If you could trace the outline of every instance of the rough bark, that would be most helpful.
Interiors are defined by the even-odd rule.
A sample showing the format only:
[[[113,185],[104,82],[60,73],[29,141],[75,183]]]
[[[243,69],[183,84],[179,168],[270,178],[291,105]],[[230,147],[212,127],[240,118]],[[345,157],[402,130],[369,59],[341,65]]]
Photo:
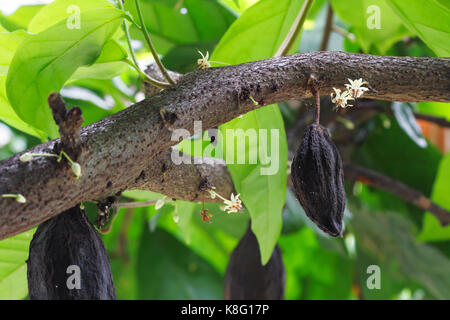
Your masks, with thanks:
[[[179,141],[171,141],[171,128],[184,128],[193,133],[194,120],[202,121],[203,130],[217,126],[258,107],[287,100],[312,96],[305,85],[312,74],[319,80],[321,94],[331,93],[333,87],[342,88],[347,79],[364,78],[375,91],[368,92],[365,96],[385,100],[410,101],[450,101],[450,58],[426,58],[392,57],[335,52],[315,52],[246,63],[241,65],[195,71],[184,76],[176,85],[111,116],[82,129],[80,143],[81,153],[78,159],[84,175],[76,181],[66,160],[58,163],[53,158],[37,158],[27,163],[19,162],[20,153],[0,163],[0,193],[20,193],[28,199],[24,205],[10,199],[2,199],[0,203],[0,239],[22,232],[83,201],[115,194],[132,186],[137,188],[136,181],[156,157]],[[58,139],[35,147],[28,152],[52,152]],[[254,104],[250,96],[260,104]]]

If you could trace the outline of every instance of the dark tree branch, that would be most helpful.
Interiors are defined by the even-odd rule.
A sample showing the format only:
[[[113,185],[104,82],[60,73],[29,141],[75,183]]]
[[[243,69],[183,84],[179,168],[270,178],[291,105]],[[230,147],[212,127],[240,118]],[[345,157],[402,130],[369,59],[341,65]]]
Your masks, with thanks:
[[[423,210],[431,212],[440,222],[444,226],[450,224],[450,212],[437,205],[419,191],[415,190],[400,182],[391,178],[380,174],[374,171],[348,163],[344,163],[344,167],[345,179],[362,182],[364,184],[378,188],[393,194],[407,202],[411,203]]]
[[[313,74],[320,83],[320,93],[330,94],[334,86],[343,89],[347,79],[364,78],[377,92],[369,92],[365,96],[385,100],[408,101],[450,101],[450,58],[421,58],[377,56],[337,52],[314,52],[251,62],[239,65],[195,71],[186,75],[175,85],[118,113],[81,129],[80,147],[82,151],[78,160],[83,170],[81,178],[75,181],[71,170],[64,170],[53,158],[34,158],[28,163],[20,163],[18,154],[0,163],[0,194],[10,193],[23,194],[28,201],[22,204],[10,199],[1,199],[0,204],[0,239],[22,232],[81,202],[116,194],[132,186],[138,188],[136,182],[151,164],[152,160],[179,141],[171,141],[171,128],[183,128],[193,133],[194,120],[202,121],[203,130],[215,127],[251,110],[271,103],[312,96],[307,87],[307,81]],[[59,139],[36,146],[28,151],[34,153],[51,152]],[[250,96],[259,102],[254,104]]]

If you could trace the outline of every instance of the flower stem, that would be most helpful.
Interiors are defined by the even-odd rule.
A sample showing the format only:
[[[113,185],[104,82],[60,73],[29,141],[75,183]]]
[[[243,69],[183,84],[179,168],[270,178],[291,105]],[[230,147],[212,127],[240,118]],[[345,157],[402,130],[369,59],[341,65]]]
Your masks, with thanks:
[[[286,37],[283,41],[281,45],[275,55],[275,57],[284,56],[288,54],[291,50],[295,42],[297,37],[302,29],[307,16],[313,4],[314,0],[305,0],[305,1],[302,7]]]
[[[171,85],[175,84],[175,83],[172,79],[163,65],[154,47],[149,34],[145,26],[144,20],[140,5],[139,0],[135,0],[135,3],[141,26],[141,30],[143,33],[147,43],[156,63],[158,66],[161,72],[165,78]]]

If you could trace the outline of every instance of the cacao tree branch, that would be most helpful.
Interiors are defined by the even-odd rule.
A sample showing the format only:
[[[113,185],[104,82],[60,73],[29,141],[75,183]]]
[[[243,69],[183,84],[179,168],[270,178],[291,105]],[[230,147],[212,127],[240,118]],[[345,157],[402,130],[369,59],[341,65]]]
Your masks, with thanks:
[[[432,201],[420,192],[406,185],[401,182],[368,169],[364,168],[348,163],[344,163],[344,167],[345,179],[362,182],[364,184],[378,188],[393,194],[397,196],[405,201],[413,204],[422,210],[431,212],[440,222],[444,226],[450,224],[450,212],[441,207]]]
[[[0,239],[22,232],[81,202],[116,194],[126,189],[140,187],[135,183],[155,158],[178,142],[171,139],[172,129],[183,128],[193,134],[194,120],[202,121],[202,130],[218,126],[258,107],[296,98],[310,97],[311,93],[307,88],[307,81],[313,74],[320,83],[320,93],[330,94],[333,87],[344,89],[347,79],[364,78],[376,91],[368,92],[365,96],[385,100],[408,101],[437,101],[450,102],[450,58],[436,58],[389,57],[337,52],[313,52],[246,63],[240,65],[194,71],[184,76],[173,86],[118,113],[83,128],[80,134],[80,147],[82,151],[78,160],[84,174],[76,181],[69,167],[61,165],[54,158],[34,158],[25,164],[19,160],[21,153],[0,162],[0,194],[19,193],[26,197],[27,202],[22,204],[7,198],[0,200]],[[58,139],[37,146],[27,151],[35,153],[52,152]],[[250,96],[259,103],[254,104]]]

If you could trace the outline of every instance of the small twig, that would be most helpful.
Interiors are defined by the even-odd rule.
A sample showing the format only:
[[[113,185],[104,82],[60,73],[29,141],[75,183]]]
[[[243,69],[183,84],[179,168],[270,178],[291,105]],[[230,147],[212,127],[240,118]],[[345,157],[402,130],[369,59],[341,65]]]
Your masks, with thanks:
[[[323,34],[323,36],[319,51],[326,51],[327,49],[328,43],[332,28],[333,16],[333,11],[330,3],[328,3],[328,8],[327,13],[326,22]]]
[[[77,160],[77,159],[81,152],[80,143],[80,132],[83,121],[82,113],[81,109],[77,107],[67,110],[64,101],[59,93],[51,93],[48,98],[48,103],[52,111],[53,117],[59,128],[59,132],[61,137],[61,150],[66,150],[71,156],[73,160]]]
[[[351,42],[354,42],[356,39],[354,34],[336,25],[333,25],[332,27],[332,31],[333,31],[340,34],[344,37],[348,38]]]
[[[447,120],[447,119],[440,117],[429,115],[416,112],[413,112],[414,115],[416,119],[424,120],[425,121],[432,122],[442,127],[450,127],[450,121]]]
[[[391,193],[412,204],[423,210],[431,212],[440,222],[442,226],[450,225],[450,212],[433,202],[419,191],[409,187],[401,182],[371,170],[348,163],[344,163],[345,178],[349,180],[358,181],[370,186],[373,186]]]
[[[291,50],[295,42],[297,37],[302,29],[307,16],[313,4],[314,0],[305,0],[305,1],[300,11],[290,29],[287,35],[274,56],[275,57],[284,56],[288,54]]]
[[[123,208],[132,208],[145,207],[150,206],[156,204],[157,200],[150,200],[146,201],[131,202],[123,203],[116,203],[112,206],[118,209]]]
[[[155,49],[145,25],[143,16],[140,5],[139,0],[135,0],[135,3],[138,15],[140,20],[141,26],[141,30],[143,33],[147,43],[156,63],[160,69],[165,78],[171,85],[175,84],[175,83],[172,79],[163,65]]]

